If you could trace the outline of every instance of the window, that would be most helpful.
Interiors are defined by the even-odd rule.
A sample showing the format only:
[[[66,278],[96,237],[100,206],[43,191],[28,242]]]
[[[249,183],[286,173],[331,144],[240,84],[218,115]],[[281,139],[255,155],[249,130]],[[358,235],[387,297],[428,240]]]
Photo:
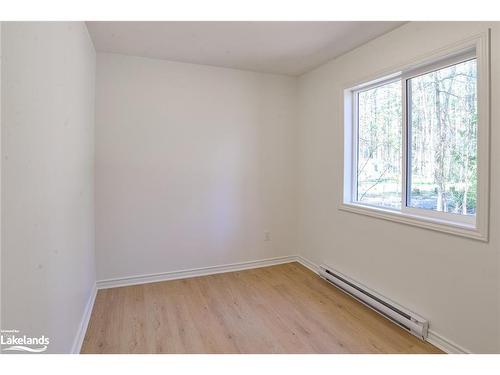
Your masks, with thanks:
[[[399,72],[344,90],[345,149],[343,209],[480,239],[487,240],[488,190],[488,139],[489,125],[488,110],[487,49],[482,36],[472,46],[449,52],[443,57],[421,62]]]
[[[474,215],[476,210],[477,192],[476,186],[477,178],[477,97],[476,92],[477,80],[476,59],[472,59],[415,77],[407,81],[409,130],[409,168],[408,172],[409,190],[409,206],[462,215]]]
[[[357,93],[358,128],[357,163],[357,201],[373,205],[397,208],[401,208],[401,136],[402,132],[401,121],[402,116],[401,105],[402,101],[400,80],[365,90]]]

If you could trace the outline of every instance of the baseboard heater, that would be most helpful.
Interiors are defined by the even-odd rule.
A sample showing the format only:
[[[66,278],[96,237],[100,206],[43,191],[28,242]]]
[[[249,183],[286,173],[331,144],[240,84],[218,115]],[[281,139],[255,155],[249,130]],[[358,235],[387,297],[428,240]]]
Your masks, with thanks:
[[[390,300],[371,290],[359,283],[325,265],[319,266],[319,273],[322,278],[356,299],[367,306],[395,323],[420,339],[425,340],[428,332],[428,320],[402,307]]]

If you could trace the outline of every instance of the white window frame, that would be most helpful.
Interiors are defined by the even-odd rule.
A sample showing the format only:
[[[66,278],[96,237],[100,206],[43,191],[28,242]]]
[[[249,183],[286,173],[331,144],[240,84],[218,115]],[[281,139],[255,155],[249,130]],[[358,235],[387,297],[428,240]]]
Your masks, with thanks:
[[[343,195],[340,210],[371,216],[484,241],[488,241],[489,195],[489,134],[490,130],[489,75],[489,31],[488,31],[416,59],[402,66],[379,73],[343,89],[343,98],[344,148],[344,164]],[[477,59],[477,109],[478,113],[477,136],[477,198],[475,215],[463,215],[434,211],[434,210],[409,207],[406,202],[409,197],[409,177],[407,170],[409,153],[407,149],[409,126],[407,107],[407,80],[417,76],[447,67],[471,59]],[[402,87],[402,184],[401,190],[402,196],[401,209],[394,209],[357,202],[357,151],[358,147],[357,100],[359,92],[395,81],[402,81]]]

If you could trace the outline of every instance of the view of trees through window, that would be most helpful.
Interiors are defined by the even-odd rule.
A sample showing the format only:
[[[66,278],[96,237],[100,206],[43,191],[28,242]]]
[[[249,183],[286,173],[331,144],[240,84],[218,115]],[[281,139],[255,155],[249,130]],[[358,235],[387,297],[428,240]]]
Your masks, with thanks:
[[[397,81],[358,93],[358,142],[357,201],[365,203],[375,205],[397,208],[401,208],[401,195],[402,173],[401,169],[402,135],[402,96],[401,81]]]
[[[472,60],[416,77],[408,81],[409,102],[411,155],[410,162],[411,168],[409,206],[461,214],[475,214],[476,208],[477,164],[477,133],[476,60]]]
[[[409,79],[407,83],[408,141],[408,206],[458,214],[469,215],[476,213],[477,157],[477,85],[476,60],[472,59]],[[402,80],[393,82],[357,93],[358,115],[357,196],[357,201],[362,203],[400,209],[402,202],[402,128]]]

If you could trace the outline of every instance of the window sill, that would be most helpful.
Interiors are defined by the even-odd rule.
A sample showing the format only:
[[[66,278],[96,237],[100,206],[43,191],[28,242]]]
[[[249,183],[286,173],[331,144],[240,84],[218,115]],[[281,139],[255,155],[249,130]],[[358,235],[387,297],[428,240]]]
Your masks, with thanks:
[[[488,241],[487,235],[474,226],[466,224],[459,223],[404,213],[403,212],[375,207],[370,207],[354,203],[342,203],[339,208],[342,211],[354,213],[391,221],[450,234],[469,238],[486,242]]]

